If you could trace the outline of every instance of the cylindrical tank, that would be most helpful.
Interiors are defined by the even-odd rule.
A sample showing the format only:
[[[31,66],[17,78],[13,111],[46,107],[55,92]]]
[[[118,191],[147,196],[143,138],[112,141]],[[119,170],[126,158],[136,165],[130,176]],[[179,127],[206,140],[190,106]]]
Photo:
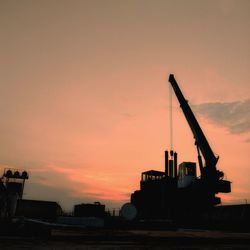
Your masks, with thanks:
[[[24,179],[28,179],[29,177],[28,178],[28,173],[25,171],[23,171],[21,176],[23,180]]]
[[[7,170],[5,174],[5,177],[10,178],[12,178],[13,174],[11,170]]]
[[[19,171],[15,171],[13,177],[14,178],[20,178],[20,174]]]

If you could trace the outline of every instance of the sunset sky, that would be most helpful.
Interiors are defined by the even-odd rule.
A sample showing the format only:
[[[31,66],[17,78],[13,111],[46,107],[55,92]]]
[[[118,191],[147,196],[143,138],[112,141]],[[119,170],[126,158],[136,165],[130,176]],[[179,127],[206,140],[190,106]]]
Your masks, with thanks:
[[[27,170],[31,174],[25,188],[24,199],[42,199],[58,201],[64,209],[70,210],[75,203],[100,201],[111,208],[119,207],[130,199],[130,193],[139,188],[140,172],[152,169],[164,170],[164,152],[169,146],[169,91],[168,74],[173,73],[185,96],[189,101],[214,152],[220,156],[218,167],[232,183],[232,194],[221,195],[224,204],[250,202],[250,28],[250,1],[244,0],[79,0],[0,0],[0,115],[0,171],[7,167]],[[173,145],[179,156],[179,161],[198,161],[192,134],[183,115],[175,96],[173,96]]]

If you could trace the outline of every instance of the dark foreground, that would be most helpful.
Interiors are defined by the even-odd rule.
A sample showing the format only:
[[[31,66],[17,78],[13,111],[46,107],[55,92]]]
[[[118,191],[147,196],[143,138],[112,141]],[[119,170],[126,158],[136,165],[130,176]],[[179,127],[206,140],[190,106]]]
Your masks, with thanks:
[[[0,250],[10,250],[14,249],[19,250],[28,250],[32,249],[39,250],[70,250],[93,249],[101,249],[105,250],[112,249],[189,249],[242,249],[250,249],[250,233],[238,233],[214,231],[185,230],[169,231],[157,231],[135,230],[53,230],[50,237],[23,237],[17,236],[13,237],[9,236],[0,236]]]

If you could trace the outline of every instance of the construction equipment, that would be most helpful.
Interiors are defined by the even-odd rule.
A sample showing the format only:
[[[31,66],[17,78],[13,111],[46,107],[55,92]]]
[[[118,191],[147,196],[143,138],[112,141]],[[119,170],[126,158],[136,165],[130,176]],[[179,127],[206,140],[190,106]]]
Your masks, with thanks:
[[[192,162],[184,162],[179,165],[179,172],[177,162],[177,153],[171,149],[169,159],[169,152],[165,151],[165,172],[152,170],[143,172],[140,184],[140,190],[135,191],[131,196],[131,203],[137,208],[138,214],[138,218],[159,219],[193,218],[192,215],[196,215],[212,208],[216,205],[221,203],[220,198],[215,196],[219,192],[226,193],[231,192],[231,182],[223,179],[224,173],[216,168],[219,157],[215,156],[187,101],[184,97],[175,79],[173,74],[170,74],[169,81],[179,102],[186,119],[193,134],[198,154],[198,162],[201,175],[197,178],[196,169],[196,163]]]
[[[15,169],[6,168],[4,171],[3,175],[0,179],[0,218],[10,217],[14,216],[18,200],[22,199],[25,182],[29,177],[28,173],[25,171],[20,171]]]
[[[210,192],[215,193],[223,192],[226,193],[231,191],[231,182],[223,180],[224,174],[223,172],[216,169],[216,165],[218,161],[219,157],[216,157],[213,152],[205,136],[194,115],[188,103],[184,97],[175,79],[173,74],[170,74],[169,78],[169,82],[170,82],[173,88],[180,105],[191,130],[195,139],[195,144],[197,148],[198,156],[198,160],[201,176],[201,182],[209,188]],[[203,165],[202,156],[203,156],[205,161],[205,165]]]

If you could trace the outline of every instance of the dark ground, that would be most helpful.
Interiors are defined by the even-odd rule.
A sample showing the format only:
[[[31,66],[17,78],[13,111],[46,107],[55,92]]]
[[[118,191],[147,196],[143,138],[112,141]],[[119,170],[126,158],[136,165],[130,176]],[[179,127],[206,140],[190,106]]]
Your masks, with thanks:
[[[14,237],[6,236],[0,236],[0,250],[10,250],[14,249],[19,250],[64,250],[99,249],[103,250],[116,249],[183,249],[205,249],[223,249],[227,250],[236,249],[250,249],[250,233],[235,233],[231,232],[209,231],[189,230],[167,231],[125,230],[53,230],[50,237],[22,237],[18,236]]]

